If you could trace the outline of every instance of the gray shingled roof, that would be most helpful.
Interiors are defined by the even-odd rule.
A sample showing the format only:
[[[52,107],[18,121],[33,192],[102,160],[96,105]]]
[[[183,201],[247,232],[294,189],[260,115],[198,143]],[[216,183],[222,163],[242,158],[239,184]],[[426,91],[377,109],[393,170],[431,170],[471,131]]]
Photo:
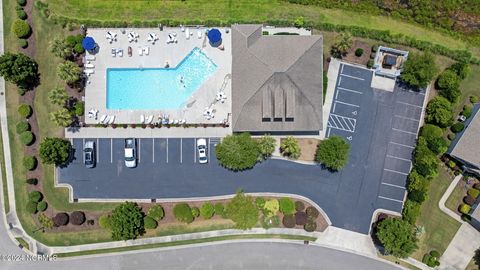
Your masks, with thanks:
[[[458,140],[454,141],[455,144],[453,146],[449,151],[450,155],[460,159],[469,163],[480,169],[480,110],[480,105],[476,105],[474,109],[474,114],[472,120],[470,121]]]
[[[262,36],[262,25],[232,25],[232,123],[234,132],[248,131],[253,132],[317,132],[322,129],[322,102],[323,72],[322,68],[323,58],[323,41],[321,36],[302,36],[294,35]]]

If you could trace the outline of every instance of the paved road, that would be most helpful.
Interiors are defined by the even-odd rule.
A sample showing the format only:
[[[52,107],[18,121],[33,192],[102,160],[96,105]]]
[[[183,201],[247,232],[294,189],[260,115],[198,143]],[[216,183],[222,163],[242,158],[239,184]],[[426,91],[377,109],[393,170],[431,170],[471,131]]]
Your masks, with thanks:
[[[410,160],[420,117],[424,94],[410,91],[397,86],[394,92],[371,89],[370,84],[372,72],[361,68],[342,65],[336,87],[327,134],[341,136],[349,140],[352,146],[348,165],[339,172],[331,172],[318,166],[304,165],[281,160],[268,160],[259,164],[252,170],[237,173],[229,171],[219,166],[213,150],[216,139],[210,140],[209,147],[210,162],[204,166],[195,161],[194,138],[174,139],[139,139],[139,152],[140,161],[136,169],[125,168],[123,161],[123,139],[98,139],[99,162],[96,169],[85,169],[81,152],[83,139],[74,139],[76,161],[58,171],[59,183],[67,183],[73,187],[74,198],[94,198],[135,199],[199,197],[233,194],[239,187],[248,192],[268,192],[298,194],[314,200],[328,215],[334,226],[366,234],[369,230],[372,213],[379,208],[401,212],[405,191],[405,181],[410,168]]]
[[[200,248],[194,247],[134,254],[127,254],[102,257],[86,258],[54,262],[0,263],[0,270],[29,270],[33,269],[38,270],[65,269],[73,270],[80,269],[98,270],[119,269],[167,269],[172,270],[179,269],[229,269],[233,270],[250,269],[315,269],[342,270],[346,269],[367,270],[399,270],[397,266],[370,258],[350,253],[317,246],[285,243],[243,242],[204,246]]]

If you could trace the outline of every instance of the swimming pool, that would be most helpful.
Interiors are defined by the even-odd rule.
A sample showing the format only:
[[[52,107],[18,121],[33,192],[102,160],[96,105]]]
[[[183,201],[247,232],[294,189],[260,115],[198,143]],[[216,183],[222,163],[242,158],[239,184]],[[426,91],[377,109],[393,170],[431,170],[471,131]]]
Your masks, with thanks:
[[[184,107],[188,99],[215,71],[217,67],[200,49],[196,47],[174,68],[107,68],[107,92],[106,105],[107,109],[123,109],[127,110],[138,109],[148,110],[149,109],[178,109]]]

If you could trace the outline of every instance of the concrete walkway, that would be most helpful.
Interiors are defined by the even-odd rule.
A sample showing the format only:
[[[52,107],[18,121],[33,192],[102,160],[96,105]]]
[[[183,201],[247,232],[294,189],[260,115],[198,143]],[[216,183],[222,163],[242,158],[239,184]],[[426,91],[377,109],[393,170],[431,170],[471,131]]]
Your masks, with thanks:
[[[462,225],[455,235],[455,236],[441,257],[440,260],[441,265],[440,265],[439,269],[452,270],[461,270],[465,269],[475,254],[475,252],[480,246],[480,232],[473,227],[468,223],[463,223]]]
[[[464,222],[465,221],[461,220],[460,216],[451,210],[447,207],[445,205],[446,202],[457,185],[460,180],[462,179],[463,175],[459,174],[461,175],[456,176],[447,189],[439,201],[438,205],[439,207],[442,211],[443,212],[459,222],[463,224]]]

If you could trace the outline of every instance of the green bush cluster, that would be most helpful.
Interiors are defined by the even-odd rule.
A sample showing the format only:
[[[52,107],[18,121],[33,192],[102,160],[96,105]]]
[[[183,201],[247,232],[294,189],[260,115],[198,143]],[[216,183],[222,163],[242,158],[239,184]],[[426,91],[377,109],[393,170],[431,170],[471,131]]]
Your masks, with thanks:
[[[461,95],[459,87],[460,85],[460,77],[456,74],[454,70],[448,69],[447,69],[438,76],[436,83],[436,85],[440,95],[444,97],[453,103],[457,102],[460,95]]]
[[[287,157],[291,159],[297,159],[299,158],[301,154],[301,150],[299,144],[298,145],[298,140],[291,136],[286,137],[286,138],[281,140],[281,143],[280,150],[283,156]]]
[[[464,127],[465,127],[464,123],[460,122],[456,122],[458,123],[453,124],[450,129],[451,129],[451,131],[455,133],[459,133],[459,132],[463,131]]]
[[[28,41],[25,39],[19,39],[18,42],[19,47],[20,47],[24,49],[28,47]],[[24,90],[26,89],[21,89]],[[21,95],[23,95],[22,93]],[[20,89],[19,90],[20,92]]]
[[[343,168],[348,163],[348,159],[350,151],[350,144],[346,140],[339,136],[332,136],[320,142],[317,147],[315,157],[315,161],[321,164],[327,168],[333,170],[337,171]]]
[[[188,204],[186,203],[179,203],[174,206],[173,212],[176,219],[181,222],[190,223],[194,221],[194,217],[192,214],[192,210]]]
[[[27,2],[27,0],[17,0],[18,5],[21,6],[25,6]]]
[[[28,118],[32,115],[33,111],[31,106],[27,104],[23,103],[19,105],[18,110],[19,115],[24,118]]]
[[[16,130],[17,134],[20,134],[26,131],[30,131],[31,127],[29,123],[25,121],[19,121],[16,125]]]
[[[471,206],[470,206],[467,204],[461,204],[459,207],[459,212],[463,213],[464,214],[469,214],[470,210],[471,210]]]
[[[437,96],[428,103],[426,110],[427,115],[426,115],[425,119],[427,123],[433,124],[443,128],[451,125],[453,121],[453,113],[452,104],[445,97]]]
[[[263,210],[264,215],[269,217],[277,215],[278,212],[280,208],[280,204],[278,200],[276,199],[270,199],[265,202],[263,208],[260,210]]]
[[[149,210],[147,215],[157,221],[163,219],[165,213],[163,207],[160,205],[153,205]]]
[[[467,118],[471,117],[473,108],[472,106],[467,104],[467,105],[464,106],[462,111],[461,114]]]
[[[422,262],[428,266],[433,268],[436,267],[440,266],[440,262],[438,260],[440,257],[439,251],[433,250],[429,253],[426,253],[422,259]]]
[[[410,53],[408,58],[404,65],[400,79],[405,82],[411,86],[418,88],[425,88],[430,82],[434,77],[438,70],[435,61],[433,54],[427,52],[422,54],[414,53]]]
[[[474,188],[470,188],[467,192],[468,195],[476,199],[480,194],[480,191],[479,190]]]
[[[27,180],[26,178],[26,183],[30,185],[37,185],[38,183],[38,179],[36,178],[28,178]]]
[[[478,96],[472,95],[469,99],[472,104],[478,103],[479,99]]]
[[[209,219],[214,215],[215,211],[215,210],[214,206],[210,203],[207,202],[203,204],[200,209],[200,216],[205,219]]]
[[[289,198],[281,198],[279,201],[279,210],[285,215],[287,215],[295,213],[295,205],[294,201]]]
[[[32,132],[30,131],[25,131],[20,134],[20,142],[21,140],[22,144],[27,145],[27,146],[32,144],[33,143],[35,138]]]
[[[200,209],[197,207],[191,207],[191,213],[194,218],[196,218],[200,216]]]
[[[357,48],[355,51],[355,56],[360,57],[363,55],[364,51],[362,48]]]
[[[225,210],[225,206],[221,203],[216,203],[214,206],[215,214],[222,217],[223,218],[227,218],[226,212]]]
[[[35,214],[39,211],[45,211],[48,205],[44,202],[42,202],[43,198],[43,194],[41,192],[37,191],[33,191],[28,194],[28,201],[26,205],[26,211],[31,214]]]
[[[37,164],[37,160],[35,156],[25,156],[23,159],[23,165],[26,170],[34,170],[36,168]]]
[[[104,215],[100,216],[98,223],[99,221],[99,226],[104,229],[110,229],[111,227],[111,219],[109,215]]]
[[[19,38],[27,38],[31,33],[31,28],[29,24],[25,21],[21,19],[18,19],[14,21],[12,25],[12,30],[13,34]]]
[[[22,20],[26,20],[27,18],[28,17],[26,12],[22,9],[23,10],[17,10],[17,17]]]
[[[49,207],[48,206],[47,202],[43,201],[42,201],[38,203],[37,206],[37,211],[42,212],[47,211],[45,210]]]
[[[156,229],[158,225],[157,221],[153,218],[149,216],[145,216],[143,219],[145,229]]]
[[[405,220],[397,218],[387,218],[379,222],[376,229],[376,235],[379,240],[385,249],[387,253],[400,258],[405,258],[409,256],[417,247],[417,239],[414,230],[414,226]]]
[[[242,192],[237,192],[237,194],[230,200],[226,206],[226,216],[234,222],[237,229],[247,230],[252,228],[258,222],[259,218],[259,211],[255,204],[254,200],[251,196],[247,196]]]

